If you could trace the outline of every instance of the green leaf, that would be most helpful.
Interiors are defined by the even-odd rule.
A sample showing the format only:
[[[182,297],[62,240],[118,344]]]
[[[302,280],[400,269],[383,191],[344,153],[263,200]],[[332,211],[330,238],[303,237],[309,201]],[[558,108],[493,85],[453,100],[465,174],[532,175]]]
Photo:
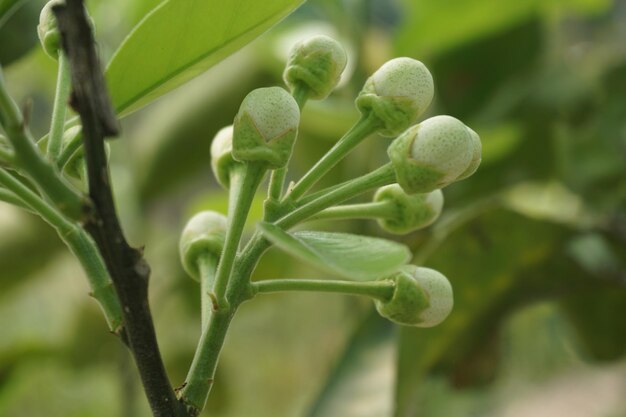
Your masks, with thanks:
[[[335,233],[311,231],[304,231],[289,233],[272,224],[263,222],[258,226],[268,240],[284,251],[295,257],[303,260],[330,272],[355,280],[371,280],[383,277],[392,273],[411,259],[411,254],[407,247],[398,243],[382,239],[342,233]]]
[[[301,4],[304,0],[268,0],[264,1],[250,0],[229,1],[209,0],[166,0],[143,19],[124,41],[113,57],[106,71],[106,76],[113,104],[120,116],[126,115],[200,74],[254,39],[285,17]]]
[[[392,324],[374,312],[365,320],[350,341],[348,346],[329,378],[322,391],[314,403],[307,417],[330,417],[334,416],[349,417],[390,417],[392,412],[393,385],[395,358],[394,334]]]

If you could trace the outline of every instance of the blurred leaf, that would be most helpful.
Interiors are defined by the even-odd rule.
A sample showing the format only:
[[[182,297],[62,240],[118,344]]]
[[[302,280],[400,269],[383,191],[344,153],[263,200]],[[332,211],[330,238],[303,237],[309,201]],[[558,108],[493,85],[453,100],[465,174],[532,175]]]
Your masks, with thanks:
[[[513,187],[505,193],[504,198],[505,205],[511,209],[521,214],[531,218],[556,222],[578,227],[584,227],[592,224],[592,218],[590,213],[586,210],[581,197],[573,193],[561,184],[557,182],[539,183],[524,182]]]
[[[516,24],[534,14],[544,14],[548,16],[556,9],[575,11],[581,13],[598,13],[604,11],[611,4],[611,0],[531,0],[512,2],[502,0],[491,2],[480,0],[447,0],[434,2],[423,0],[403,0],[407,13],[406,21],[397,39],[397,47],[401,53],[413,53],[417,51],[429,53],[437,52],[463,44],[504,29]]]
[[[485,351],[497,352],[497,333],[500,322],[509,311],[532,300],[580,289],[581,278],[573,274],[571,262],[558,254],[570,231],[556,224],[532,220],[515,213],[493,207],[473,212],[477,217],[467,218],[438,248],[426,264],[444,273],[450,279],[455,295],[455,306],[449,318],[440,325],[431,329],[401,329],[396,400],[398,417],[412,416],[416,414],[415,394],[421,382],[428,374],[438,371],[444,372],[456,382],[466,385],[488,381],[497,368],[497,355],[490,361],[483,361],[483,367],[478,363],[468,368],[468,362],[482,356]]]
[[[377,313],[372,313],[362,324],[351,340],[348,346],[325,385],[321,393],[314,403],[308,417],[390,417],[392,412],[394,365],[395,347],[394,349],[393,325],[380,317]]]
[[[0,65],[6,66],[22,57],[34,47],[39,44],[37,33],[37,28],[41,6],[41,2],[32,0],[0,0]]]
[[[166,0],[143,19],[129,35],[112,58],[106,72],[109,89],[114,107],[122,116],[130,113],[203,72],[254,39],[286,16],[301,4],[303,0],[271,0],[260,2],[253,0],[242,0],[235,2],[223,2],[216,0]]]
[[[10,376],[8,387],[0,393],[0,415],[9,417],[108,417],[121,415],[120,392],[115,368],[109,365],[89,368],[80,371],[72,370],[63,362],[35,360],[23,364]],[[142,413],[134,417],[148,416]]]
[[[609,288],[600,289],[590,293],[569,297],[563,300],[562,304],[582,343],[586,354],[599,361],[611,361],[623,358],[626,354],[626,287],[621,289]]]
[[[311,231],[302,231],[289,233],[272,224],[263,222],[258,226],[268,240],[284,251],[297,258],[301,259],[329,272],[354,280],[371,280],[387,276],[395,271],[410,260],[410,253],[407,247],[398,243],[382,239],[342,233],[335,233]]]

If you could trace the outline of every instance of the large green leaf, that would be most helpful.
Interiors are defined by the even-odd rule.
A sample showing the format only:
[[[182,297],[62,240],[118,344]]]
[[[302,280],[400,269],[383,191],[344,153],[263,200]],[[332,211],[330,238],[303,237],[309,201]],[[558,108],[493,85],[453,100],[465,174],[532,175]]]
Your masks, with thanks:
[[[126,115],[196,76],[250,42],[286,16],[303,2],[303,0],[244,0],[230,1],[208,0],[166,0],[145,17],[124,41],[109,63],[106,74],[113,104],[119,115]]]
[[[289,233],[270,223],[260,223],[259,226],[265,237],[282,250],[297,258],[301,259],[327,271],[353,280],[372,280],[391,274],[410,260],[411,255],[407,247],[398,243],[382,239],[349,234],[312,231],[302,231]]]

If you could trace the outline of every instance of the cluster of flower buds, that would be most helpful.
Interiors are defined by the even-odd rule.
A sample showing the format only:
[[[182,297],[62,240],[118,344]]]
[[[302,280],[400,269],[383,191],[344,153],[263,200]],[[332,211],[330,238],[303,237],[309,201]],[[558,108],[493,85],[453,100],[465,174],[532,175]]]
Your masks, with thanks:
[[[365,127],[331,151],[336,153],[309,172],[310,176],[323,175],[335,163],[370,133],[396,138],[387,149],[390,162],[387,166],[391,177],[395,176],[395,184],[383,180],[377,184],[390,184],[378,189],[372,203],[336,207],[325,212],[320,218],[345,218],[347,214],[364,217],[375,217],[383,228],[392,233],[407,233],[431,225],[441,214],[444,199],[441,189],[474,173],[480,164],[482,148],[479,135],[453,116],[435,116],[416,124],[417,119],[427,110],[434,96],[433,78],[424,64],[412,58],[403,57],[390,60],[369,77],[355,101]],[[300,120],[300,109],[307,99],[325,99],[335,88],[346,65],[346,53],[339,43],[325,36],[317,36],[294,45],[282,77],[294,97],[283,88],[275,87],[256,89],[245,97],[235,118],[234,123],[218,132],[211,146],[211,165],[218,182],[228,189],[234,167],[255,163],[265,169],[283,169],[290,159]],[[393,294],[390,299],[376,299],[376,307],[380,314],[397,323],[411,326],[430,327],[442,322],[450,312],[453,304],[452,289],[446,277],[434,270],[411,265],[401,268],[396,274],[382,279],[393,283]],[[180,249],[184,267],[191,276],[198,277],[198,258],[209,256],[219,258],[226,222],[222,215],[204,212],[193,218],[183,232]],[[283,204],[293,204],[316,181],[317,177],[308,179],[293,199]]]

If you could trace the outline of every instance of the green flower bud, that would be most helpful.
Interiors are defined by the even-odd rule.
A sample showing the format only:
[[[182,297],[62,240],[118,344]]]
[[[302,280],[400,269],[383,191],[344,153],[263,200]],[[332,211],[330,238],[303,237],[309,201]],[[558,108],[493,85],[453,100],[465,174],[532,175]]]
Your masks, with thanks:
[[[368,79],[356,100],[356,104],[361,113],[366,114],[373,113],[384,125],[378,133],[385,136],[396,136],[413,124],[418,117],[426,110],[432,100],[434,93],[434,86],[432,76],[426,67],[419,61],[405,57],[391,60],[384,64]]]
[[[255,89],[245,97],[235,118],[232,155],[235,160],[243,162],[265,162],[269,168],[274,169],[284,167],[289,160],[297,133],[300,115],[298,106],[292,96],[283,89],[278,87]]]
[[[71,178],[83,181],[87,176],[87,170],[84,152],[84,148],[82,144],[78,144],[77,149],[68,160],[63,167],[64,173]],[[82,128],[79,124],[71,127],[63,133],[63,148],[73,147],[75,142],[82,142]],[[105,142],[105,150],[107,157],[110,155],[110,146],[108,142]]]
[[[469,131],[463,123],[451,116],[435,116],[409,128],[389,145],[388,154],[395,171],[397,180],[401,187],[409,194],[418,193],[424,193],[443,188],[458,179],[460,175],[466,171],[471,164],[474,153],[474,142]]]
[[[85,177],[85,170],[86,168],[84,156],[84,150],[82,146],[75,151],[63,167],[65,174],[74,179],[80,179]],[[73,142],[82,140],[81,138],[82,128],[79,124],[70,128],[64,132],[62,142],[63,140],[63,148],[65,148]]]
[[[203,257],[208,256],[220,257],[224,243],[227,224],[227,218],[219,213],[212,211],[204,211],[196,214],[189,220],[182,232],[179,244],[180,255],[182,264],[186,272],[193,278],[198,281],[200,280],[199,260]]]
[[[442,211],[444,199],[441,190],[435,190],[429,193],[408,195],[397,183],[380,188],[374,196],[374,202],[388,202],[393,204],[395,215],[391,218],[381,218],[378,222],[382,228],[392,233],[399,234],[405,234],[425,227],[431,224],[438,218]]]
[[[384,279],[393,281],[396,285],[391,299],[387,301],[375,300],[376,310],[384,317],[399,324],[420,327],[432,327],[442,322],[451,312],[453,305],[453,293],[451,285],[445,276],[435,270],[411,265],[407,265],[394,275]]]
[[[467,178],[475,173],[479,166],[481,162],[482,158],[482,144],[479,135],[473,130],[468,127],[467,128],[472,138],[473,149],[473,153],[471,162],[467,169],[457,178],[457,181]]]
[[[211,167],[215,177],[220,185],[226,189],[228,189],[230,185],[230,173],[234,165],[240,163],[233,159],[232,152],[233,130],[233,126],[231,125],[218,131],[213,140],[211,146]]]
[[[61,38],[54,13],[53,13],[52,8],[57,5],[64,5],[66,0],[50,0],[43,8],[40,14],[39,24],[37,28],[39,38],[42,46],[46,54],[56,60],[58,57],[59,51],[61,48]]]
[[[326,36],[318,35],[296,44],[291,51],[283,76],[285,82],[293,91],[298,84],[304,84],[308,89],[308,98],[319,100],[326,98],[336,86],[347,63],[347,55],[342,46],[335,40]]]

